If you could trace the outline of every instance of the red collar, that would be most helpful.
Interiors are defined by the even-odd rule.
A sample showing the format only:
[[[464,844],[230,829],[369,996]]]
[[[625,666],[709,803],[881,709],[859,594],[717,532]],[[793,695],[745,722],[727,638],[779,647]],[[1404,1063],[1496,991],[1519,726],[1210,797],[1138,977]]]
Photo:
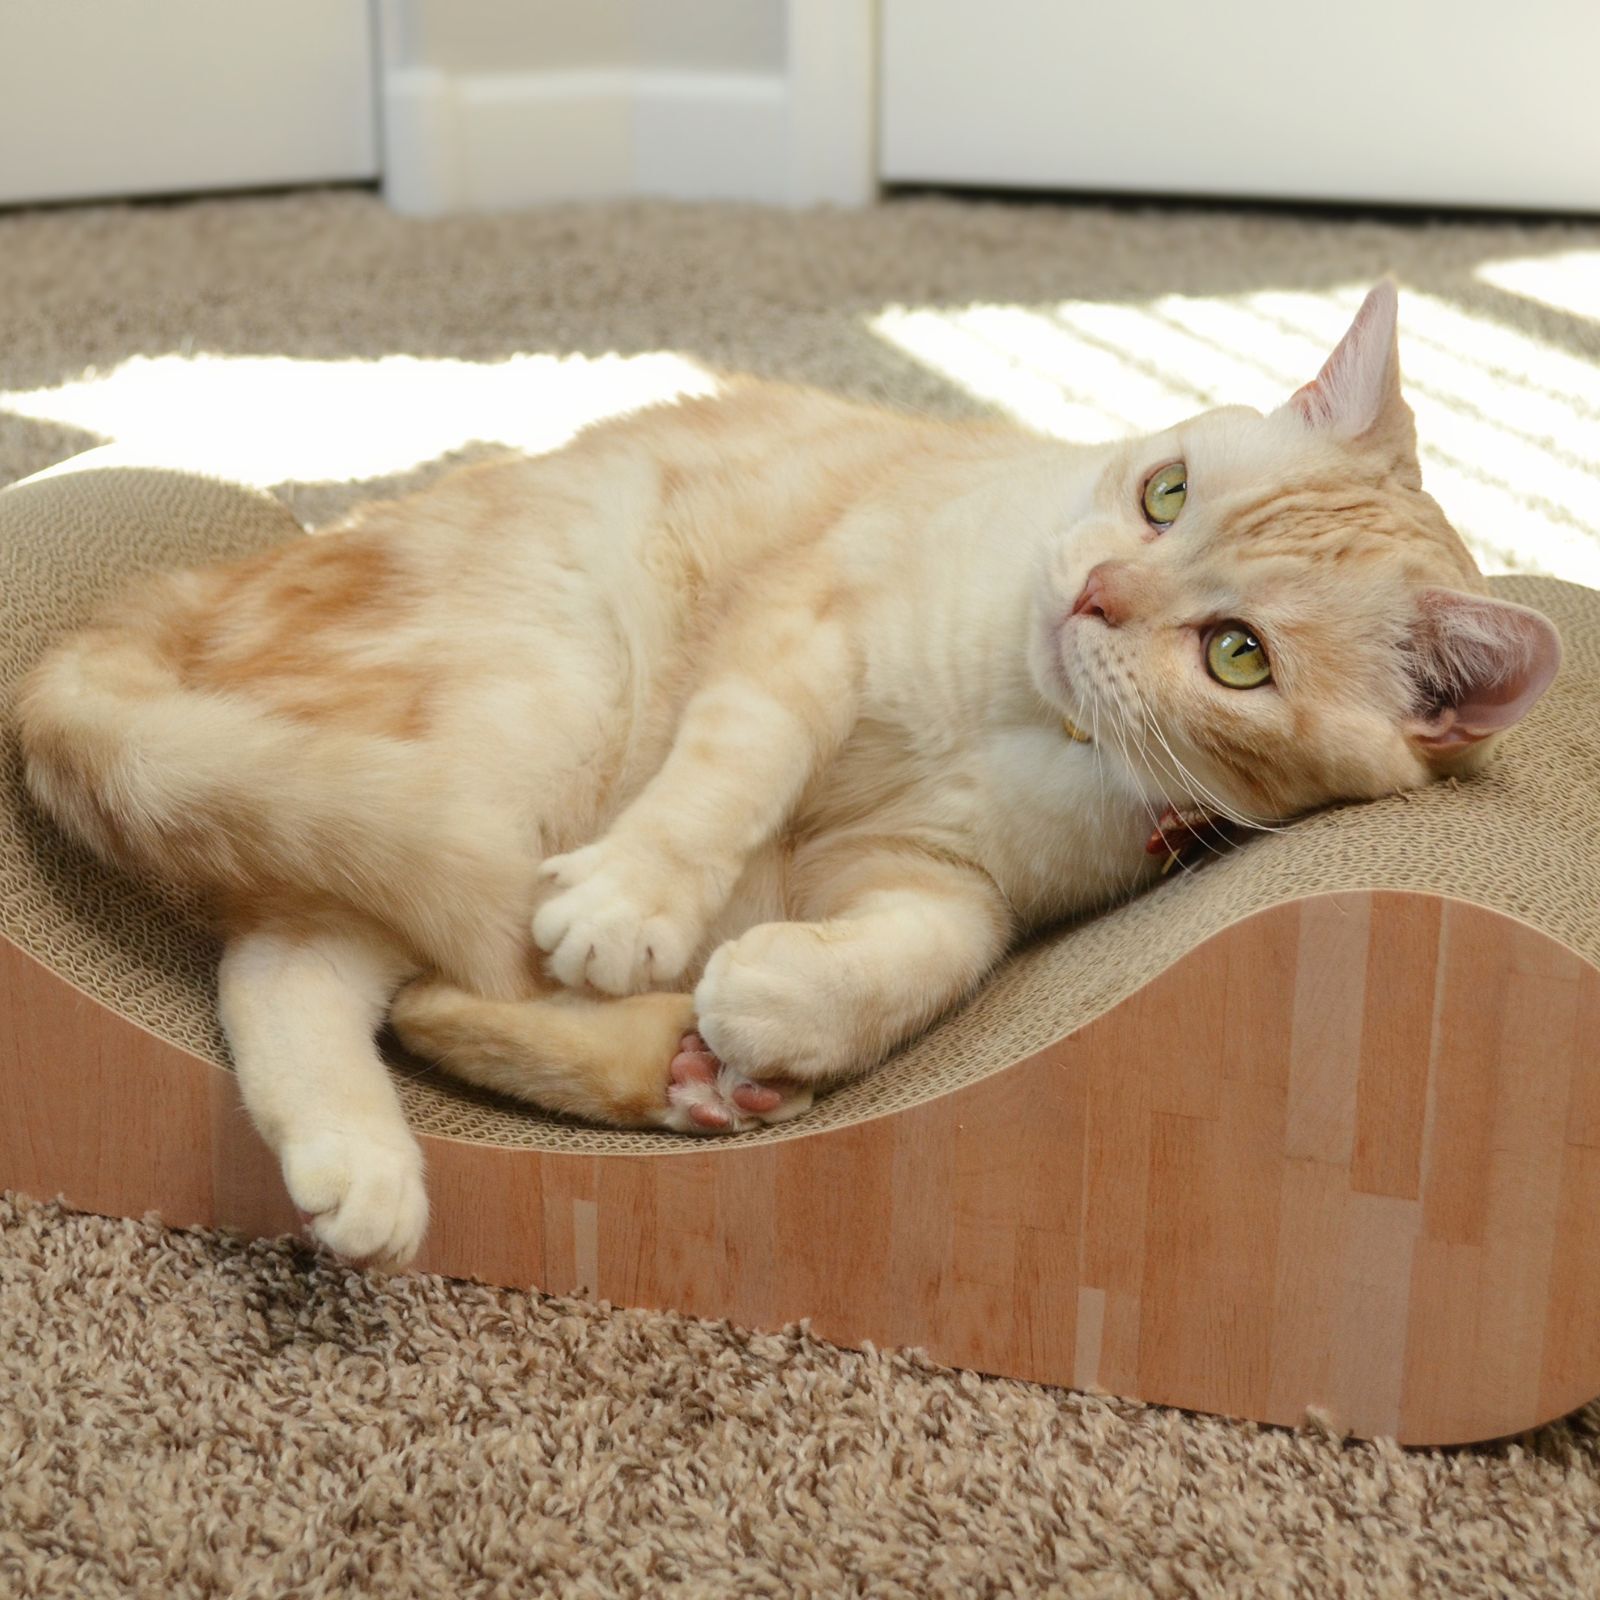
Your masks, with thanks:
[[[1145,846],[1146,854],[1165,857],[1159,872],[1164,876],[1177,865],[1198,865],[1210,856],[1220,853],[1233,837],[1227,821],[1212,814],[1192,808],[1181,811],[1169,804],[1159,815]]]

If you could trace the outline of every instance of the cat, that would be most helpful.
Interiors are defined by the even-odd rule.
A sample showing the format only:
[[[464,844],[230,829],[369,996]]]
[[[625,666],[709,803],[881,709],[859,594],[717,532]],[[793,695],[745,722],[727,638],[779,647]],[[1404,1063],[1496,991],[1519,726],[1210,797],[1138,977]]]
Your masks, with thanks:
[[[415,1254],[428,1216],[421,1158],[373,1040],[387,1012],[407,1046],[463,1078],[551,1109],[617,1125],[722,1133],[800,1114],[817,1089],[866,1070],[965,996],[1028,931],[1127,898],[1160,871],[1149,845],[1168,806],[1257,825],[1471,771],[1548,686],[1561,657],[1557,633],[1540,614],[1491,598],[1466,548],[1421,485],[1412,415],[1400,391],[1394,285],[1377,286],[1318,375],[1271,414],[1226,407],[1133,442],[1075,447],[996,422],[953,425],[753,381],[594,426],[552,455],[480,465],[253,560],[149,582],[39,664],[19,701],[29,787],[48,813],[114,863],[209,900],[225,938],[219,1002],[245,1102],[315,1236],[344,1257],[398,1265]]]

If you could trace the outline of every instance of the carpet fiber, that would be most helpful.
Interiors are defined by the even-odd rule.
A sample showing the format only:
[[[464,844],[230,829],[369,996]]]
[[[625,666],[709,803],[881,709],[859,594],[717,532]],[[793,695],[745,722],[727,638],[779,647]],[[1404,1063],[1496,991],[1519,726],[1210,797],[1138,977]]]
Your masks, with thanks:
[[[0,1593],[42,1597],[595,1594],[1590,1595],[1600,1591],[1600,1413],[1590,1411],[1512,1446],[1406,1453],[952,1374],[897,1355],[839,1353],[795,1331],[773,1336],[423,1278],[369,1279],[278,1245],[87,1218],[0,1200]],[[854,215],[646,205],[420,222],[393,217],[366,194],[327,195],[0,216],[0,482],[111,438],[268,484],[309,524],[487,448],[555,442],[570,425],[716,367],[744,368],[950,415],[1006,412],[1053,430],[1111,438],[1226,398],[1266,404],[1309,375],[1362,284],[1392,268],[1408,290],[1401,315],[1430,479],[1487,563],[1600,582],[1599,228],[1471,224],[1412,227],[1313,218],[912,201]]]
[[[1600,1438],[1593,1415],[1506,1447],[1419,1453],[1251,1427],[934,1369],[903,1355],[840,1353],[797,1330],[761,1337],[710,1324],[415,1277],[385,1280],[343,1270],[284,1244],[251,1244],[0,1201],[0,1592],[57,1600],[112,1596],[532,1595],[955,1596],[1049,1593],[1096,1595],[1592,1595],[1600,1585]]]
[[[946,415],[1006,414],[1072,438],[1112,438],[1164,426],[1212,403],[1276,404],[1317,370],[1367,287],[1386,271],[1399,275],[1404,360],[1429,482],[1490,570],[1532,570],[1600,585],[1600,226],[1480,224],[1407,226],[1320,217],[909,200],[863,212],[784,213],[748,207],[647,203],[429,220],[396,217],[364,193],[0,215],[0,483],[112,437],[158,456],[276,488],[304,522],[319,526],[370,494],[417,482],[466,454],[556,442],[578,421],[673,388],[709,368],[744,370]]]

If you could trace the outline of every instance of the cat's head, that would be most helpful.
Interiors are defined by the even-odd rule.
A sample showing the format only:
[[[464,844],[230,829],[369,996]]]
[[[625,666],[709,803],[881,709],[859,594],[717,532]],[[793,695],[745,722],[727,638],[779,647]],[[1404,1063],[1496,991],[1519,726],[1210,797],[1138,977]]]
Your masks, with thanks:
[[[1102,472],[1090,506],[1050,552],[1038,590],[1028,665],[1039,691],[1097,743],[1109,771],[1144,797],[1262,820],[1286,817],[1335,800],[1373,798],[1471,769],[1544,692],[1560,665],[1560,637],[1543,615],[1491,597],[1467,549],[1421,484],[1412,415],[1400,392],[1394,286],[1374,288],[1321,372],[1275,412],[1223,408],[1120,448]]]

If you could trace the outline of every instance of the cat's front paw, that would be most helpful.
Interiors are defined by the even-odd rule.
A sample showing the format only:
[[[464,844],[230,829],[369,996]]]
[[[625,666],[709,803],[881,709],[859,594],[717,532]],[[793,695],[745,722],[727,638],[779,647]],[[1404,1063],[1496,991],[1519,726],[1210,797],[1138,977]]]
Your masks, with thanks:
[[[777,1078],[811,1082],[835,1079],[859,1067],[860,1049],[852,1007],[835,1003],[838,964],[852,959],[806,924],[774,923],[758,925],[714,950],[693,995],[699,1031],[716,1057],[755,1079]]]
[[[308,1217],[312,1236],[344,1259],[384,1267],[402,1267],[415,1257],[427,1226],[428,1208],[420,1149],[407,1132],[371,1132],[357,1128],[328,1127],[292,1139],[279,1150],[285,1183],[292,1200]]]
[[[627,995],[661,988],[675,982],[687,968],[703,936],[704,914],[693,884],[686,883],[656,863],[635,857],[604,840],[579,850],[546,860],[539,871],[558,891],[539,908],[532,925],[534,941],[546,954],[551,975],[570,988],[588,985],[608,994]]]

